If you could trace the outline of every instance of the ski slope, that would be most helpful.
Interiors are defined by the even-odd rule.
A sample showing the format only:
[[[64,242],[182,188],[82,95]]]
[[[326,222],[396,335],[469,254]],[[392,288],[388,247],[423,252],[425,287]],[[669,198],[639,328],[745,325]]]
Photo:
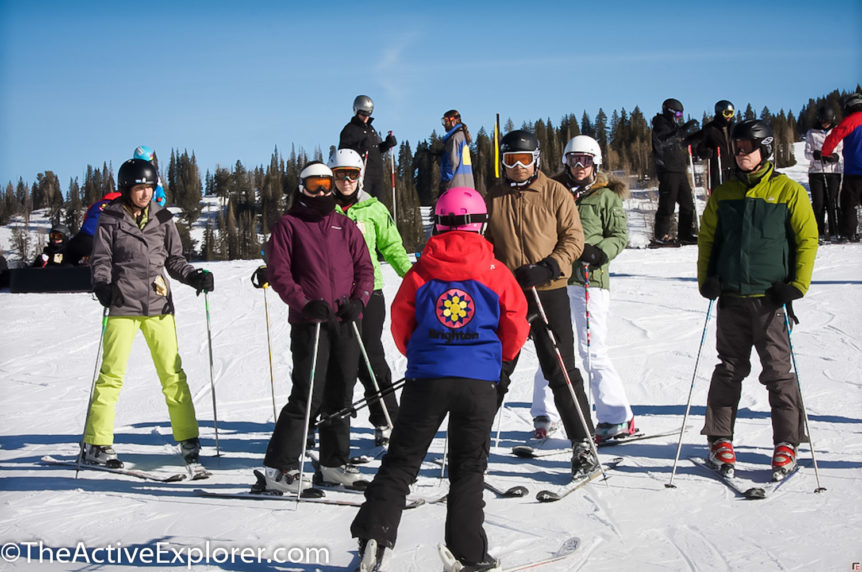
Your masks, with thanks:
[[[287,309],[274,292],[253,289],[249,278],[258,261],[201,263],[215,275],[216,290],[209,295],[220,456],[216,452],[204,299],[187,287],[176,284],[178,340],[200,421],[205,464],[215,475],[204,482],[159,483],[96,472],[43,466],[41,456],[74,456],[80,438],[99,345],[101,306],[88,294],[0,294],[0,388],[3,398],[0,419],[0,554],[9,569],[93,570],[109,565],[116,568],[190,566],[205,570],[348,570],[359,564],[348,527],[356,508],[299,504],[283,500],[248,501],[197,497],[194,488],[231,492],[244,490],[253,482],[273,426],[272,388],[280,409],[291,388]],[[582,545],[573,556],[542,569],[608,571],[634,566],[641,570],[850,570],[862,560],[862,317],[862,245],[826,245],[819,250],[811,290],[795,307],[801,321],[792,335],[823,491],[819,495],[809,447],[800,448],[802,471],[767,500],[743,501],[686,459],[706,454],[705,438],[700,435],[709,376],[716,361],[714,319],[707,326],[707,336],[694,385],[691,413],[672,490],[667,488],[677,444],[675,435],[600,450],[603,460],[624,457],[607,482],[595,481],[557,503],[537,503],[534,493],[567,480],[567,456],[525,460],[508,453],[532,429],[529,405],[536,358],[529,342],[523,353],[501,418],[501,438],[490,457],[489,478],[501,486],[525,485],[531,494],[521,499],[500,499],[486,493],[486,528],[492,552],[507,568],[551,555],[568,537],[579,536]],[[625,383],[640,427],[647,432],[669,431],[681,425],[708,303],[698,295],[695,280],[696,247],[674,249],[627,249],[612,264],[611,356]],[[182,461],[173,448],[166,409],[144,340],[137,338],[116,415],[116,449],[123,460],[142,469],[170,474],[181,470]],[[436,546],[443,539],[444,504],[429,504],[404,512],[396,548],[385,569],[392,571],[440,570]],[[740,461],[759,465],[766,480],[772,449],[767,392],[757,381],[757,358],[742,391],[735,444]],[[430,457],[421,472],[419,495],[446,490]],[[352,427],[354,449],[369,447],[374,434],[363,411]],[[389,336],[387,325],[384,342],[396,380],[407,365]],[[267,296],[271,326],[274,385],[270,376],[263,296]],[[390,267],[384,266],[386,298],[391,301],[400,282]],[[431,456],[439,456],[444,445],[442,431],[432,445]],[[806,182],[804,164],[788,172]],[[644,239],[643,229],[633,228],[633,243]],[[349,493],[326,493],[333,498],[357,499]],[[376,462],[360,469],[371,479]],[[77,563],[67,562],[77,549]]]

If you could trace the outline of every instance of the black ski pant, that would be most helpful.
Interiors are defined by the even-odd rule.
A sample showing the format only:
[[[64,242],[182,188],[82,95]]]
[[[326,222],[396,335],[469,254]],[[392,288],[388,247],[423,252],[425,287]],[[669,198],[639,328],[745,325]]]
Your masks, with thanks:
[[[293,365],[291,393],[286,404],[281,411],[267,448],[264,465],[284,470],[298,469],[305,436],[305,419],[307,403],[311,398],[311,419],[336,412],[351,405],[357,365],[360,351],[350,323],[330,321],[321,324],[318,352],[314,378],[313,390],[309,396],[309,385],[314,354],[315,324],[304,323],[292,325],[290,334]],[[346,464],[349,458],[350,422],[348,417],[325,424],[319,428],[320,442],[320,462],[322,466],[333,467]]]
[[[680,239],[692,236],[695,213],[692,191],[686,173],[668,172],[660,172],[659,177],[659,201],[655,217],[654,234],[656,239],[661,240],[669,234],[676,205],[679,204],[679,221],[677,234]]]
[[[441,378],[437,379],[408,379],[402,392],[401,413],[392,433],[388,451],[382,460],[380,468],[364,494],[366,499],[351,525],[351,536],[362,539],[375,539],[381,546],[394,547],[406,497],[430,445],[445,416],[449,413],[449,489],[446,506],[445,541],[454,556],[465,563],[473,564],[484,561],[489,544],[483,528],[484,516],[483,486],[490,445],[490,434],[496,409],[496,384],[488,381],[462,378]]]
[[[838,195],[841,182],[841,173],[809,173],[809,185],[814,213],[818,228],[819,235],[823,236],[827,234],[825,221],[828,220],[828,235],[833,236],[838,236]]]
[[[862,175],[851,175],[845,174],[843,178],[843,182],[840,199],[841,217],[840,234],[847,238],[852,238],[856,237],[858,224],[856,208],[862,198]]]
[[[538,291],[539,297],[548,320],[550,328],[558,345],[567,372],[587,425],[587,433],[579,418],[553,343],[543,320],[538,315],[531,323],[531,335],[542,372],[553,392],[555,404],[569,439],[575,442],[590,438],[595,434],[591,418],[589,401],[585,392],[583,378],[575,363],[573,330],[571,320],[570,305],[567,289],[563,288]],[[512,362],[503,362],[500,383],[498,387],[498,409],[511,382],[511,376],[515,369],[518,360],[517,356]],[[525,292],[528,303],[528,315],[537,315],[538,311],[533,293],[529,290]]]
[[[391,387],[392,383],[391,371],[387,363],[382,338],[383,329],[386,313],[386,305],[382,290],[374,290],[370,299],[363,312],[363,317],[361,327],[362,340],[378,385],[381,391]],[[364,395],[367,400],[375,395],[376,391],[364,359],[360,355],[360,362],[358,368],[358,377],[364,388]],[[376,427],[387,425],[386,418],[380,400],[375,399],[368,407],[370,422]],[[398,415],[398,405],[395,392],[391,392],[382,399],[393,423]]]
[[[789,338],[785,323],[785,309],[764,297],[745,298],[723,295],[718,302],[716,344],[720,361],[715,367],[708,392],[705,421],[701,434],[714,439],[720,437],[732,439],[743,382],[751,370],[750,358],[752,346],[757,350],[762,369],[759,379],[769,393],[774,444],[785,442],[795,445],[807,440],[804,434],[804,418],[797,381],[791,369],[792,358]]]

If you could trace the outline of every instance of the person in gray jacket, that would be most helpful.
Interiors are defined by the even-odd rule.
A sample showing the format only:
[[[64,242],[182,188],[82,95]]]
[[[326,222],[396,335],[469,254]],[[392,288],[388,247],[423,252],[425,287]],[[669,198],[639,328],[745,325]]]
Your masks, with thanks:
[[[107,205],[100,216],[90,260],[93,290],[100,303],[109,310],[104,329],[104,346],[100,372],[95,384],[85,429],[83,459],[84,463],[115,467],[123,466],[113,448],[115,404],[119,396],[133,342],[138,330],[142,331],[151,353],[168,408],[174,439],[178,442],[187,465],[198,465],[200,452],[199,432],[192,398],[178,353],[173,301],[170,284],[165,275],[195,288],[197,292],[214,290],[213,275],[207,271],[192,267],[183,256],[180,238],[170,212],[151,200],[159,176],[151,163],[141,159],[130,159],[120,167],[117,179],[121,196]]]

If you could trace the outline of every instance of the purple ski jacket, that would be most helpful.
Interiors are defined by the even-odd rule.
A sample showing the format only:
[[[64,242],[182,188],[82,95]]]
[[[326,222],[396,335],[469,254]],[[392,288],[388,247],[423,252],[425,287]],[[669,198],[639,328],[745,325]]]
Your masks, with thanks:
[[[337,311],[339,300],[358,299],[366,306],[374,286],[374,271],[363,235],[354,222],[334,210],[322,217],[305,205],[300,198],[288,212],[274,225],[268,245],[268,279],[272,287],[289,307],[288,322],[293,324],[305,321],[301,315],[302,308],[311,300],[326,300],[333,311]]]

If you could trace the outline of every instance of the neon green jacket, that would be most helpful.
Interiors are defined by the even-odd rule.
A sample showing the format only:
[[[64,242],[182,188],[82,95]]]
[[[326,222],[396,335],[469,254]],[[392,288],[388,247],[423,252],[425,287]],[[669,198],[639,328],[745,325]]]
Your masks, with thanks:
[[[766,162],[758,172],[746,175],[740,173],[715,189],[707,202],[698,239],[698,283],[702,285],[707,276],[718,276],[722,293],[744,296],[762,296],[774,282],[787,282],[804,294],[809,287],[818,245],[818,232],[812,207],[804,188],[784,175],[775,171],[772,162]]]
[[[369,195],[362,190],[357,190],[359,194],[358,201],[345,210],[338,204],[335,209],[356,223],[362,233],[367,245],[374,269],[374,289],[379,290],[383,288],[382,272],[377,254],[378,250],[399,276],[403,277],[412,265],[404,248],[402,239],[388,210],[378,199]]]

